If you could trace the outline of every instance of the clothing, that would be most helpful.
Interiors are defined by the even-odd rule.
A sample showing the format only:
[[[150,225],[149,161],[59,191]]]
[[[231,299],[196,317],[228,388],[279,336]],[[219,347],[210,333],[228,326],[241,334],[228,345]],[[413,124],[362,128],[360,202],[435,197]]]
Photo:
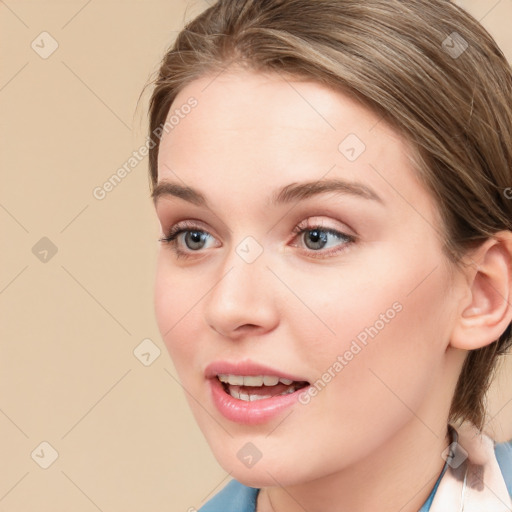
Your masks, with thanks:
[[[466,422],[456,429],[450,426],[452,437],[451,451],[446,455],[446,462],[428,498],[418,512],[508,512],[512,512],[512,442],[497,444],[485,434],[481,435],[474,426]],[[202,507],[198,512],[255,512],[259,489],[246,486],[233,479],[219,492]],[[463,497],[463,509],[460,498]]]
[[[457,429],[459,440],[453,448],[454,454],[454,460],[464,460],[461,464],[450,464],[440,483],[430,508],[430,512],[462,511],[467,512],[512,512],[512,503],[510,490],[512,486],[510,475],[512,471],[512,442],[506,443],[502,446],[498,445],[486,434],[481,434],[471,423],[465,422]]]

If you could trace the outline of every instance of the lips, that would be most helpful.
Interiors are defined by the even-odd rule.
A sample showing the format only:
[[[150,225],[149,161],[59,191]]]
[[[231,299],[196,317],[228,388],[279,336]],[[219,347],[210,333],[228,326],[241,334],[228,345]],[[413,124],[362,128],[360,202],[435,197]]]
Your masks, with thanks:
[[[310,384],[302,377],[251,361],[245,361],[234,363],[219,361],[211,364],[205,369],[205,374],[210,384],[211,397],[215,405],[222,415],[234,422],[250,425],[266,422],[274,418],[287,408],[296,404],[301,389]]]

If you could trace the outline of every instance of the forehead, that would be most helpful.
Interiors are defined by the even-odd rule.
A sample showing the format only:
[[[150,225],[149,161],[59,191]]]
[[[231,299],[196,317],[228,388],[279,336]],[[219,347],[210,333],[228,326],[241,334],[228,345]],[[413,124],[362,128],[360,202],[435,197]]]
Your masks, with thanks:
[[[195,140],[207,143],[234,136],[236,131],[239,140],[249,143],[274,143],[278,148],[291,140],[309,142],[308,146],[315,146],[320,138],[325,139],[327,147],[332,150],[332,143],[346,132],[359,132],[360,137],[368,139],[371,131],[379,124],[381,128],[375,133],[380,139],[383,135],[398,140],[398,136],[371,111],[347,96],[315,82],[281,77],[281,75],[269,73],[265,74],[241,70],[230,70],[217,75],[206,75],[190,83],[177,95],[168,115],[168,119],[193,96],[197,101],[197,105],[188,116],[182,116],[177,124],[173,125],[171,133],[165,134],[161,149],[170,140],[179,146],[183,139],[192,135],[189,129],[191,124]]]
[[[277,74],[265,74],[231,69],[220,74],[204,76],[187,85],[176,97],[168,116],[179,114],[180,108],[193,98],[198,102],[194,109],[183,109],[177,123],[161,139],[158,162],[158,180],[180,181],[208,191],[213,195],[238,194],[241,198],[248,194],[304,180],[341,177],[379,187],[382,196],[394,196],[397,192],[383,181],[381,173],[385,174],[391,183],[399,181],[404,193],[412,193],[411,187],[418,186],[412,168],[408,143],[373,112],[349,97],[315,82],[284,78]]]

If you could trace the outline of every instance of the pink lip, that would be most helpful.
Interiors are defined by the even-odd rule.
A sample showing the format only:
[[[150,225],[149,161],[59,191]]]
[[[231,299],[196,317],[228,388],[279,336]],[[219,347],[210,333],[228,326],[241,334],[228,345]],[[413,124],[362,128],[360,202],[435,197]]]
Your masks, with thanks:
[[[213,378],[220,374],[240,375],[249,376],[276,376],[282,378],[286,378],[295,381],[308,381],[305,378],[287,373],[277,369],[247,360],[234,363],[232,363],[225,361],[216,361],[208,365],[205,370],[205,374],[206,378]]]
[[[275,417],[284,410],[297,402],[299,397],[308,387],[303,388],[292,393],[265,399],[248,402],[234,398],[225,391],[222,383],[215,377],[219,374],[227,374],[252,376],[265,375],[276,376],[296,381],[306,381],[306,379],[249,361],[234,363],[220,361],[209,364],[205,371],[205,375],[209,381],[211,396],[213,402],[221,414],[229,420],[246,425],[252,425],[264,423]]]
[[[266,399],[248,402],[231,397],[225,390],[221,382],[216,377],[209,380],[211,394],[213,402],[221,414],[229,420],[239,423],[249,425],[261,424],[267,422],[298,401],[299,395],[310,387],[309,386],[301,389],[289,394]]]

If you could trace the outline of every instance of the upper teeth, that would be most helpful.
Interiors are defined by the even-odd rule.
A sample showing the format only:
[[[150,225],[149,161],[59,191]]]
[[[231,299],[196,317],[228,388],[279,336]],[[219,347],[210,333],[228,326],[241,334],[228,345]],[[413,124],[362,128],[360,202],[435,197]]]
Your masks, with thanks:
[[[237,375],[219,374],[218,377],[220,381],[231,385],[250,386],[272,386],[276,385],[280,382],[285,385],[289,385],[293,383],[293,380],[282,378],[275,376],[243,376]]]

